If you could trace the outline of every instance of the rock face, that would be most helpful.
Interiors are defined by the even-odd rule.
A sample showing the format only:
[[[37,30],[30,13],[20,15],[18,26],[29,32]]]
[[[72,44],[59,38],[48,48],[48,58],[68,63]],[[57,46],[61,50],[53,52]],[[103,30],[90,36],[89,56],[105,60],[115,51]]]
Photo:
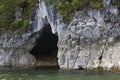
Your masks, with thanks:
[[[35,42],[36,38],[40,37],[39,36],[39,32],[35,33],[37,31],[35,30],[37,27],[37,26],[31,22],[30,23],[30,27],[26,30],[27,31],[21,34],[22,29],[15,30],[14,32],[12,31],[4,30],[6,29],[1,30],[0,39],[0,66],[33,66],[36,61],[36,60],[34,56],[30,54],[30,50],[31,50],[34,45],[35,47]],[[16,19],[20,19],[23,16],[21,10],[22,12],[22,9],[19,5],[16,10],[17,10],[15,14]],[[29,20],[33,21],[35,23],[37,20],[37,18],[35,17]],[[32,14],[32,16],[36,15],[37,16],[36,14]],[[34,26],[35,28],[33,28]]]
[[[83,69],[88,69],[101,68],[109,70],[110,69],[120,69],[120,56],[119,49],[120,45],[119,40],[120,32],[119,34],[120,28],[120,18],[118,15],[118,10],[116,6],[111,6],[110,3],[108,3],[104,0],[104,3],[107,4],[104,8],[91,10],[85,9],[76,13],[73,19],[67,27],[63,26],[57,26],[62,28],[61,29],[58,33],[59,40],[58,45],[59,50],[58,53],[58,61],[60,68],[76,69],[85,68]]]
[[[35,37],[37,37],[37,35],[34,36],[34,38],[32,38],[28,40],[28,36],[27,35],[25,36],[21,36],[16,33],[17,32],[13,33],[9,31],[8,33],[8,31],[3,33],[2,33],[0,37],[0,66],[30,66],[34,64],[36,60],[35,60],[34,56],[30,55],[29,52],[33,45],[33,43],[34,39],[36,39]],[[27,44],[30,43],[32,44]],[[27,39],[27,43],[26,41]]]
[[[58,40],[58,56],[57,54],[59,67],[65,69],[78,69],[82,68],[87,69],[101,68],[109,70],[112,69],[120,69],[120,38],[119,40],[120,34],[120,18],[118,14],[118,10],[117,6],[111,6],[110,4],[110,0],[103,0],[104,6],[104,8],[96,9],[84,9],[81,11],[77,12],[74,16],[73,20],[68,24],[64,24],[62,20],[60,15],[56,14],[56,13],[53,6],[48,4],[46,4],[42,1],[40,0],[39,2],[39,6],[35,11],[33,8],[33,13],[31,13],[30,20],[30,26],[27,31],[20,36],[15,33],[7,32],[3,33],[0,37],[0,66],[4,66],[15,65],[19,66],[20,65],[33,65],[36,61],[34,56],[33,56],[29,53],[32,47],[35,46],[35,41],[40,35],[45,24],[50,24],[53,33],[57,35],[59,39]]]
[[[38,5],[37,3],[35,7],[33,7],[33,8],[29,18],[29,26],[28,28],[24,33],[20,34],[18,33],[21,33],[22,29],[15,30],[14,32],[12,31],[4,30],[4,29],[2,30],[1,28],[0,41],[0,66],[34,66],[34,65],[36,62],[36,58],[32,55],[30,53],[31,49],[36,45],[36,39],[40,38],[40,36],[42,32],[43,27],[47,24],[48,24],[48,22],[51,23],[52,27],[52,32],[56,33],[55,32],[54,28],[55,26],[50,22],[52,22],[54,20],[51,18],[55,18],[51,15],[53,11],[53,10],[52,8],[50,13],[49,11],[49,16],[48,15],[48,12],[46,6],[44,2],[40,1]],[[24,16],[22,13],[22,9],[19,5],[16,10],[15,16],[17,20],[18,19],[19,19]],[[47,6],[51,7],[50,5]],[[48,17],[49,17],[50,18],[46,18]],[[49,20],[48,19],[49,19],[51,20]]]
[[[58,25],[57,30],[59,39],[58,46],[59,50],[58,51],[58,61],[60,68],[76,69],[85,68],[83,69],[88,69],[101,68],[109,70],[110,69],[119,69],[120,67],[120,59],[119,55],[120,55],[119,51],[119,47],[120,43],[119,44],[119,39],[120,33],[119,35],[120,27],[119,29],[120,23],[120,19],[118,15],[118,10],[116,6],[111,6],[110,3],[106,2],[109,0],[104,0],[104,4],[108,4],[103,8],[99,9],[87,10],[89,9],[83,9],[83,10],[76,13],[73,19],[68,26],[64,26],[64,24],[62,24]]]
[[[70,23],[70,24],[65,25],[59,15],[55,14],[56,13],[54,10],[53,6],[43,4],[45,3],[41,1],[40,4],[40,9],[39,11],[42,10],[42,12],[44,12],[44,18],[48,17],[47,18],[48,23],[51,25],[52,31],[53,33],[58,35],[59,40],[58,41],[58,63],[60,67],[61,68],[74,69],[78,69],[82,68],[87,69],[101,68],[106,69],[119,69],[120,67],[120,63],[119,54],[120,56],[119,49],[119,44],[120,46],[119,40],[120,32],[119,34],[120,28],[119,29],[120,23],[120,18],[118,14],[119,11],[118,10],[117,6],[111,6],[110,1],[111,0],[103,0],[104,8],[98,9],[91,9],[93,10],[88,9],[84,9],[81,11],[77,12],[74,16],[73,20]],[[41,8],[43,8],[44,6],[44,10],[42,9]],[[50,9],[47,8],[49,7]]]

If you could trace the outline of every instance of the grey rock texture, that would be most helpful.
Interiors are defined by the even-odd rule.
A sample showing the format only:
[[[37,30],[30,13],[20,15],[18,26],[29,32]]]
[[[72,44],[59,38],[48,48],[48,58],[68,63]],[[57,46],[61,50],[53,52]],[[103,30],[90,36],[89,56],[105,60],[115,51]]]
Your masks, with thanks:
[[[22,66],[20,67],[29,66],[34,66],[34,65],[36,61],[35,57],[34,56],[30,54],[30,50],[34,47],[32,46],[35,46],[35,40],[39,37],[40,31],[38,32],[36,32],[37,25],[36,24],[32,24],[31,21],[34,21],[32,22],[37,23],[37,19],[36,16],[38,15],[35,15],[33,20],[31,17],[29,21],[30,23],[28,24],[30,24],[29,28],[24,32],[23,33],[21,28],[17,30],[13,31],[15,32],[6,30],[5,29],[1,30],[0,39],[0,66]],[[20,19],[23,15],[22,16],[21,8],[19,7],[17,7],[17,10],[15,14],[16,18],[16,19]],[[37,12],[33,10],[31,13],[31,14]]]
[[[38,39],[38,36],[39,38],[42,32],[43,27],[47,24],[51,22],[52,31],[54,32],[55,31],[54,28],[54,24],[52,24],[52,20],[54,22],[53,15],[51,15],[53,11],[53,9],[50,10],[50,12],[48,12],[48,10],[46,7],[45,3],[42,1],[40,1],[38,5],[37,3],[35,7],[33,7],[33,8],[29,18],[29,26],[27,30],[21,34],[18,33],[21,33],[22,29],[21,28],[17,30],[16,29],[13,33],[13,31],[3,30],[5,29],[1,30],[0,39],[0,66],[22,66],[20,67],[29,66],[27,67],[31,66],[35,66],[36,60],[34,56],[30,54],[30,50],[36,45],[36,39]],[[21,7],[17,7],[15,15],[16,19],[18,19],[22,17],[23,16]],[[47,5],[50,6],[52,5]],[[49,17],[48,14],[48,13],[49,13]]]
[[[9,31],[10,32],[6,31],[8,32],[3,32],[0,37],[0,66],[30,66],[34,65],[34,64],[36,61],[35,57],[29,53],[30,49],[34,46],[35,40],[37,37],[38,32],[37,34],[36,32],[36,34],[33,38],[32,35],[30,39],[27,35],[26,37],[19,35],[15,32],[16,33],[13,33]]]
[[[39,3],[41,4],[36,4],[35,8],[34,6],[33,8],[29,18],[29,26],[27,30],[21,34],[18,33],[21,33],[22,29],[21,28],[17,30],[16,29],[13,33],[13,31],[3,30],[5,29],[1,30],[0,39],[0,66],[23,66],[21,67],[26,66],[34,66],[34,65],[36,62],[36,60],[34,56],[30,54],[30,50],[36,45],[36,40],[40,35],[45,24],[48,24],[45,18],[46,18],[47,12],[46,13],[45,3],[41,2]],[[22,17],[23,16],[21,7],[17,7],[15,15],[16,19],[18,19]]]
[[[22,6],[18,6],[17,5],[15,14],[16,20],[22,18],[23,17],[23,13],[22,10],[24,10],[20,7]]]
[[[105,7],[100,9],[92,9],[94,10],[83,9],[83,10],[78,12],[75,14],[73,19],[67,27],[66,28],[63,24],[62,27],[58,26],[58,35],[59,39],[58,46],[59,50],[58,51],[58,61],[60,68],[67,69],[81,69],[79,68],[89,69],[102,68],[106,70],[115,69],[120,69],[120,63],[119,54],[120,56],[119,49],[120,45],[119,40],[120,33],[119,35],[120,29],[120,18],[118,14],[118,10],[116,6],[111,6],[110,3],[104,1]]]
[[[39,31],[41,31],[44,26],[44,24],[50,24],[53,33],[58,35],[58,56],[57,54],[58,59],[58,63],[60,67],[60,68],[69,69],[78,69],[82,68],[87,69],[101,68],[109,70],[110,69],[118,69],[120,68],[119,51],[119,45],[120,27],[119,29],[120,23],[120,18],[118,14],[118,8],[115,6],[111,6],[110,4],[110,0],[103,0],[104,6],[104,8],[98,9],[91,9],[93,10],[88,9],[84,9],[81,11],[77,12],[74,16],[73,20],[68,24],[64,24],[62,20],[60,15],[56,14],[56,13],[53,6],[48,4],[43,3],[45,2],[40,1],[39,6],[36,13],[37,26],[34,26],[34,30],[33,33]]]
[[[58,37],[58,45],[57,43],[58,49],[58,56],[57,54],[59,67],[65,69],[81,69],[81,68],[85,69],[89,69],[102,68],[106,70],[115,69],[120,69],[120,38],[119,40],[120,34],[120,18],[118,14],[118,10],[117,6],[111,6],[110,1],[111,0],[103,0],[104,6],[104,8],[96,9],[84,9],[80,11],[77,12],[74,16],[73,20],[68,24],[63,23],[61,16],[57,14],[56,13],[53,6],[49,4],[45,4],[44,2],[40,0],[39,3],[39,7],[35,10],[34,8],[32,14],[31,12],[30,22],[30,26],[27,31],[20,36],[16,33],[18,32],[13,33],[9,32],[4,32],[0,37],[0,66],[8,66],[12,65],[16,66],[23,65],[33,65],[36,61],[34,57],[29,53],[32,47],[35,46],[35,41],[40,35],[45,24],[50,24],[53,34],[56,34]]]

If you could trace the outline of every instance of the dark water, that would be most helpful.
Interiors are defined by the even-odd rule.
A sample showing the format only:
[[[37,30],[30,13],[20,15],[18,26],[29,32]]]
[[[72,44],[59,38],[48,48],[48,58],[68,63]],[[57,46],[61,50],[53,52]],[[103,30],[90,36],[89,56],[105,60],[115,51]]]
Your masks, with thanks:
[[[28,68],[30,69],[26,68],[28,69],[23,68],[25,69],[15,68],[0,68],[0,80],[120,80],[120,72],[118,71],[99,71],[95,70],[97,71],[81,70],[60,70],[57,68]]]

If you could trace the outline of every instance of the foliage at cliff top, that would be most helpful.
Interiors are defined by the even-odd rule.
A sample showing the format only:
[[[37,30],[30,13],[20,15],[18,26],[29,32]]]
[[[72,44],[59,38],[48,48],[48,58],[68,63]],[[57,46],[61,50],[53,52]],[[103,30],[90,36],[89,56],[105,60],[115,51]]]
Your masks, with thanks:
[[[57,2],[55,4],[55,8],[59,14],[61,14],[63,16],[63,20],[64,22],[68,22],[73,18],[73,14],[77,11],[81,10],[86,7],[89,8],[93,9],[98,8],[102,8],[103,6],[103,0],[44,0],[49,3],[52,3]],[[119,8],[120,6],[120,1],[118,0],[111,0],[112,5],[118,5]]]
[[[23,28],[24,31],[28,26],[28,24],[29,20],[28,22],[29,15],[33,6],[37,3],[38,0],[0,0],[0,30],[5,29],[3,28],[7,29],[11,29],[13,30],[17,28],[21,28],[19,27]],[[81,10],[86,7],[89,8],[93,9],[94,8],[101,8],[103,5],[102,1],[104,0],[43,0],[49,3],[53,3],[51,4],[55,3],[55,8],[59,14],[61,14],[63,16],[63,20],[64,22],[68,22],[72,19],[75,12]],[[23,17],[19,20],[15,20],[15,11],[17,6],[21,6],[23,9],[22,14],[23,12]],[[118,0],[111,0],[112,5],[118,5],[119,9],[120,7],[120,1]]]
[[[35,5],[38,0],[0,0],[0,30],[4,29],[8,29],[13,30],[17,28],[21,28],[20,27],[24,29],[27,27],[28,27],[28,21],[29,15],[31,11],[31,8]],[[21,6],[23,8],[22,12],[23,16],[20,20],[15,20],[15,16],[16,8],[17,6]]]

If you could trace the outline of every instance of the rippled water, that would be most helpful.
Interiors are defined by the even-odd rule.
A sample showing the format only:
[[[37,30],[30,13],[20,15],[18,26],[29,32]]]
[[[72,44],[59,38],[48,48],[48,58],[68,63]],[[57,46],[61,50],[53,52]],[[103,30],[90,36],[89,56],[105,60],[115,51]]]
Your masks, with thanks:
[[[31,68],[27,69],[13,68],[0,68],[0,80],[120,80],[120,72],[118,71],[97,71],[81,70],[60,70],[57,68]]]

